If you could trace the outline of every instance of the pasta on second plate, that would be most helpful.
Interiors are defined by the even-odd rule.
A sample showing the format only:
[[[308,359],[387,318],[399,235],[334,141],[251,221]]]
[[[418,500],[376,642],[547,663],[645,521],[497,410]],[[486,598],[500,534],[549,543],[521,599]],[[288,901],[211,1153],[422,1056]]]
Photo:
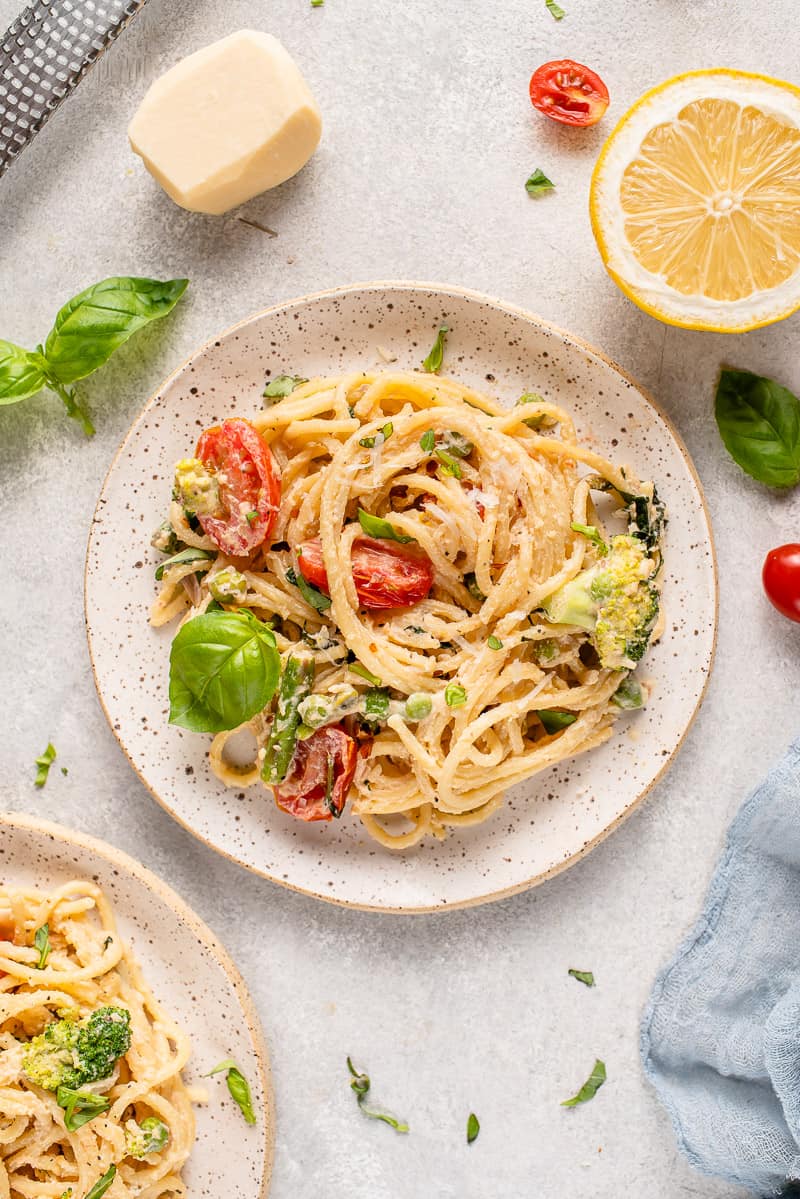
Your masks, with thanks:
[[[0,1195],[4,1199],[80,1199],[108,1192],[110,1199],[172,1199],[188,1194],[181,1172],[195,1140],[194,1097],[180,1075],[191,1053],[188,1038],[153,996],[136,962],[118,934],[110,904],[100,888],[89,881],[72,881],[48,891],[16,886],[0,886]]]
[[[644,692],[632,673],[659,628],[664,510],[653,487],[579,442],[569,413],[529,393],[510,409],[454,380],[416,373],[386,372],[287,382],[279,401],[255,417],[229,419],[202,434],[194,457],[178,463],[169,520],[153,541],[170,558],[158,568],[164,584],[150,616],[154,626],[183,618],[172,648],[171,719],[185,727],[217,733],[210,750],[213,771],[231,787],[265,783],[282,809],[307,821],[341,816],[346,799],[371,834],[384,845],[399,849],[489,817],[509,787],[608,739],[621,709],[641,706]],[[231,614],[248,617],[251,637],[280,656],[271,685],[249,687],[246,671],[209,673],[196,652],[198,640],[232,635]],[[234,764],[231,748],[245,727],[256,742],[249,765]]]

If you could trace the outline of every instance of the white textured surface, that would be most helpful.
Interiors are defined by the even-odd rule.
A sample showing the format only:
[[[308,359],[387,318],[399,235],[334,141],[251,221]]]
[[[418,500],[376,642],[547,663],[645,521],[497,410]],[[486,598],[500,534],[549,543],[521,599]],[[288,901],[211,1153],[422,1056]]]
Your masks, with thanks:
[[[749,1],[563,0],[569,16],[556,25],[538,0],[328,0],[320,10],[298,0],[151,0],[146,10],[0,184],[0,335],[32,346],[43,336],[60,301],[106,273],[190,274],[193,290],[170,323],[144,333],[86,388],[100,432],[89,445],[48,396],[0,412],[0,478],[3,488],[3,727],[0,755],[6,802],[103,836],[137,856],[176,887],[225,941],[254,991],[272,1051],[278,1112],[275,1199],[521,1198],[568,1194],[730,1197],[730,1190],[696,1176],[680,1159],[666,1121],[641,1077],[636,1044],[639,1015],[656,969],[694,917],[729,819],[745,793],[797,731],[798,630],[775,615],[761,597],[759,570],[766,549],[797,536],[798,499],[773,496],[743,478],[719,444],[711,412],[714,377],[721,360],[772,374],[799,392],[798,320],[736,339],[665,329],[630,305],[606,278],[593,246],[586,210],[589,172],[604,134],[555,129],[530,111],[528,76],[542,60],[567,54],[601,68],[612,93],[612,117],[660,77],[685,69],[722,64],[784,76],[797,67],[800,45],[794,0],[774,0],[756,13]],[[277,299],[357,279],[404,276],[449,281],[503,295],[598,343],[649,387],[680,426],[706,485],[718,540],[722,584],[719,656],[708,700],[676,766],[639,813],[583,863],[541,889],[494,907],[408,921],[335,910],[278,890],[215,856],[169,821],[133,776],[102,716],[90,677],[82,621],[83,550],[94,501],[112,452],[149,391],[208,334]],[[247,215],[279,231],[274,240],[234,220],[191,216],[163,197],[127,149],[124,128],[151,78],[181,55],[245,24],[270,29],[296,56],[323,108],[327,130],[312,165],[280,190],[248,205]],[[375,1096],[412,1120],[408,1140],[360,1119],[343,1071],[348,1051],[372,1072]],[[557,1105],[586,1077],[596,1054],[606,1060],[610,1080],[591,1104],[570,1113]],[[70,773],[34,791],[32,761],[50,737]],[[528,200],[522,183],[538,164],[559,186],[540,201]],[[568,966],[594,969],[600,985],[590,992],[565,976]],[[481,1138],[467,1151],[463,1130],[471,1107],[482,1118]],[[18,0],[0,0],[0,23],[17,14]]]

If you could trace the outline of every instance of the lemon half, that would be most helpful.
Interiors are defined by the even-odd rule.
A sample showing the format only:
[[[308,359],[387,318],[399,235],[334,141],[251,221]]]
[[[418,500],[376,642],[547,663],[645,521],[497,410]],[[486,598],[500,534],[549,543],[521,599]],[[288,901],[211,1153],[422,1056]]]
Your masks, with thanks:
[[[645,311],[672,325],[724,332],[741,332],[780,320],[800,307],[800,89],[791,84],[733,70],[721,69],[682,74],[649,91],[623,116],[603,147],[592,177],[590,207],[593,232],[607,270],[626,295]]]

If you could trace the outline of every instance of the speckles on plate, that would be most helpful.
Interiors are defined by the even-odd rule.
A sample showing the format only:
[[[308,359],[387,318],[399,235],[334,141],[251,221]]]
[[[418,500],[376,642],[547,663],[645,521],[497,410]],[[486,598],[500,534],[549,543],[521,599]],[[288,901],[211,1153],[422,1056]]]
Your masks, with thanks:
[[[153,794],[183,824],[227,856],[277,881],[339,904],[408,911],[455,907],[499,897],[540,881],[578,858],[618,824],[657,780],[684,737],[704,691],[713,654],[716,625],[716,578],[708,518],[695,472],[675,431],[635,384],[593,348],[515,308],[457,289],[401,284],[346,288],[286,303],[253,317],[204,347],[165,384],[134,425],[106,481],[91,532],[87,565],[86,606],[91,652],[101,701],[132,765]],[[208,771],[206,736],[183,735],[165,722],[163,698],[171,629],[151,630],[147,623],[156,557],[145,535],[131,557],[130,529],[149,530],[161,522],[169,499],[171,465],[195,445],[198,429],[213,424],[220,407],[246,414],[260,411],[265,376],[281,373],[315,375],[374,368],[377,344],[390,345],[399,358],[386,369],[419,369],[421,354],[444,319],[450,328],[443,370],[510,403],[526,390],[539,390],[573,412],[579,432],[590,433],[598,449],[657,481],[672,517],[668,532],[665,601],[669,622],[663,640],[646,658],[646,672],[657,683],[650,708],[621,718],[612,740],[558,772],[546,772],[515,789],[496,818],[401,856],[378,850],[353,818],[330,827],[299,825],[276,809],[267,790],[252,787],[244,800],[234,799]],[[638,721],[641,734],[635,742],[624,733],[631,720]],[[132,568],[139,554],[148,569]]]

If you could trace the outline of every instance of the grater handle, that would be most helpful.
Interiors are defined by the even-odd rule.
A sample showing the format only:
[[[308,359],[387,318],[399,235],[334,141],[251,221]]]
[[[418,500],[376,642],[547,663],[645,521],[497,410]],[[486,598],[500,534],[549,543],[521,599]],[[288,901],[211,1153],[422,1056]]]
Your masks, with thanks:
[[[0,38],[0,177],[52,114],[148,0],[33,0]]]

